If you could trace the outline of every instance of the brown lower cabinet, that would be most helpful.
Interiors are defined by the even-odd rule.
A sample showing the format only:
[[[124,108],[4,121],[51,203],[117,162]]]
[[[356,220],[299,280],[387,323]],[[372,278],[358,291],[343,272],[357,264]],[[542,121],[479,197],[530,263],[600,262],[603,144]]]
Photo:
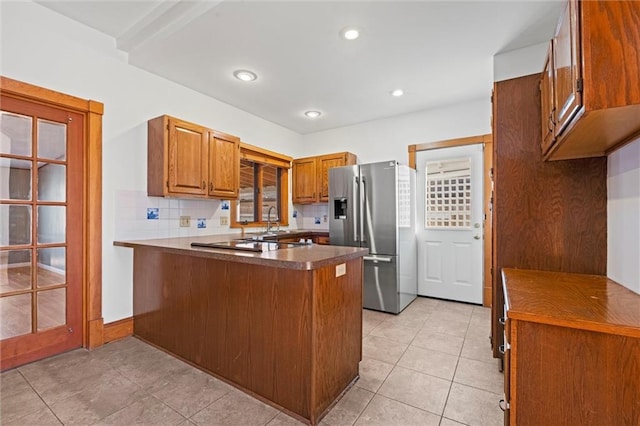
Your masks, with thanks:
[[[503,269],[503,280],[505,303],[505,344],[500,348],[504,355],[504,386],[505,396],[499,403],[505,412],[505,425],[529,426],[552,425],[600,426],[604,425],[631,426],[640,425],[640,296],[603,276],[511,269]]]

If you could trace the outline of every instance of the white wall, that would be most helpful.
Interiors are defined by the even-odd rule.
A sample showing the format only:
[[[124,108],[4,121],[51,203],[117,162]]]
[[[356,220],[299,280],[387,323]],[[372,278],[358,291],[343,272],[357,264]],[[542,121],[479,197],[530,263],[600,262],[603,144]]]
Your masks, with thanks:
[[[539,44],[498,54],[494,56],[494,80],[495,82],[542,72],[544,67],[544,62],[548,50],[549,42]]]
[[[360,163],[366,163],[390,160],[395,160],[408,165],[408,149],[409,145],[491,133],[491,106],[490,99],[478,99],[469,102],[413,113],[305,135],[302,140],[310,155],[344,151],[349,151],[356,154]]]
[[[607,273],[608,277],[640,294],[640,138],[635,141],[610,154],[608,158],[607,171],[607,226],[608,250]]]
[[[220,215],[220,201],[200,201],[190,202],[146,197],[146,123],[148,119],[164,114],[169,114],[239,136],[245,142],[290,155],[298,155],[300,135],[230,106],[128,65],[125,55],[116,49],[113,39],[31,2],[2,2],[0,29],[1,75],[87,99],[104,102],[103,135],[103,314],[106,323],[132,315],[132,250],[112,246],[115,238],[161,237],[177,229],[176,222],[168,217],[186,211],[214,220]],[[146,207],[166,208],[166,221],[146,221]],[[183,232],[220,233],[229,228],[212,226],[199,231],[192,222],[192,228]],[[144,229],[131,225],[131,221],[137,221]]]

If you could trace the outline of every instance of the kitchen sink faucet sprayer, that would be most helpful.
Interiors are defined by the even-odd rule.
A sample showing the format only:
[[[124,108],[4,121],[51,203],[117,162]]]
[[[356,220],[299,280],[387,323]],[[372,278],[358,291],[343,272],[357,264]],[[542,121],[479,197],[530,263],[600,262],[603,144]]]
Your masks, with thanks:
[[[270,206],[268,210],[267,227],[267,228],[266,232],[269,233],[271,232],[272,225],[271,220],[271,213],[272,209],[275,209],[275,206]]]

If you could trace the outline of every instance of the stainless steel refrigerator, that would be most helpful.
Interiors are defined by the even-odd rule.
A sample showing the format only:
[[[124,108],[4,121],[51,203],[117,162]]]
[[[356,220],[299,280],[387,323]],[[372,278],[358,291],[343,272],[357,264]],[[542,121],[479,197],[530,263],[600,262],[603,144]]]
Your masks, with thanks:
[[[415,229],[416,207],[415,199],[416,177],[415,170],[394,161],[333,168],[329,169],[329,215],[330,245],[365,247],[369,248],[369,254],[364,257],[364,275],[363,304],[365,308],[398,314],[417,297],[417,254]]]

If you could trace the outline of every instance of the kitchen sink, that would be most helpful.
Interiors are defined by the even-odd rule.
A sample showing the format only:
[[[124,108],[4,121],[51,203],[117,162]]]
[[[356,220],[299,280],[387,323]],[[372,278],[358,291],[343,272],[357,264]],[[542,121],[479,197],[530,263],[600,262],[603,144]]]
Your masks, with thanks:
[[[254,234],[248,234],[252,236],[244,239],[252,240],[256,240],[271,239],[279,237],[277,236],[285,235],[291,233],[291,231],[289,230],[278,230],[276,231],[272,231]]]
[[[272,241],[256,240],[252,238],[247,238],[235,240],[210,243],[196,242],[192,242],[190,246],[194,247],[209,248],[234,250],[238,251],[261,252],[272,251],[281,249],[285,249],[309,245],[308,243],[296,242],[284,242]]]

